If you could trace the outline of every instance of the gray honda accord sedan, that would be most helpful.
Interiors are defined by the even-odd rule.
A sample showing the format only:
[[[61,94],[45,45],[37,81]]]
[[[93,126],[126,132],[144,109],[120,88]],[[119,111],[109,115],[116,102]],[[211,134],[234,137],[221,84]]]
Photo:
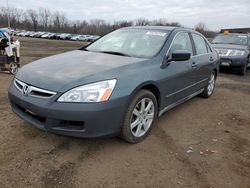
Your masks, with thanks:
[[[63,135],[87,138],[110,136],[120,136],[125,140],[131,143],[137,143],[141,141],[149,134],[155,123],[156,119],[166,111],[197,95],[207,98],[211,96],[214,90],[219,64],[219,57],[209,43],[201,34],[189,29],[182,28],[145,26],[146,27],[130,27],[117,30],[106,35],[84,48],[38,60],[22,67],[13,80],[9,90],[9,98],[13,111],[25,121],[40,129]]]

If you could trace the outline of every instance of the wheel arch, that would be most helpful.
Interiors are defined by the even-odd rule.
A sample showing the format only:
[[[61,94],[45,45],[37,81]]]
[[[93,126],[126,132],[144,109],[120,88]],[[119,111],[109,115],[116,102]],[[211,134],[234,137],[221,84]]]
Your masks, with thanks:
[[[143,83],[136,87],[136,90],[135,88],[131,95],[131,97],[132,99],[135,95],[137,93],[141,90],[144,89],[149,91],[153,93],[155,96],[157,100],[158,105],[158,109],[160,108],[161,102],[161,94],[160,90],[158,86],[155,82],[151,81],[150,81]]]

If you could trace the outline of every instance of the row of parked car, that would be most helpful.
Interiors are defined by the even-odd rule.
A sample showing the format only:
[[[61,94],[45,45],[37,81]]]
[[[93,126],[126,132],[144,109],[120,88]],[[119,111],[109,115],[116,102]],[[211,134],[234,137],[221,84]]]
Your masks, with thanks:
[[[91,42],[99,38],[101,36],[93,35],[84,35],[76,34],[64,33],[60,33],[42,32],[27,31],[23,30],[14,30],[13,33],[15,36],[30,37],[37,38],[50,39],[65,40],[80,41],[84,41]]]

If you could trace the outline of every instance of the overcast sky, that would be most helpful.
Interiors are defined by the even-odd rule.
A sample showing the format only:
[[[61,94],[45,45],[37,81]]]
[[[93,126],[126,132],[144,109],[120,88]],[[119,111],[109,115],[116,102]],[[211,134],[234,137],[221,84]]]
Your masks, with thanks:
[[[117,20],[131,20],[139,18],[145,18],[152,19],[165,18],[170,22],[178,22],[187,27],[194,27],[199,22],[204,22],[210,30],[218,30],[222,28],[239,27],[250,27],[250,0],[84,0],[39,0],[9,0],[10,7],[11,6],[24,9],[31,8],[37,9],[41,7],[65,12],[68,18],[73,20],[80,19],[90,20],[91,19],[103,19],[110,22]],[[0,0],[3,2],[7,0]]]

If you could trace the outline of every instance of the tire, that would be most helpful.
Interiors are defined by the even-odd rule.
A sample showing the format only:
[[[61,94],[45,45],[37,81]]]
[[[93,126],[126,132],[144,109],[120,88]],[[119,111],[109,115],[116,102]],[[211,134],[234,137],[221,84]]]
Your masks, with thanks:
[[[241,67],[240,72],[239,72],[241,76],[245,76],[247,68],[247,63]]]
[[[202,92],[200,96],[204,98],[208,98],[213,94],[215,86],[216,76],[216,75],[215,71],[213,71],[210,76],[206,87],[205,87],[203,92]]]
[[[248,60],[247,69],[250,69],[250,57],[249,55]]]
[[[11,62],[9,66],[9,73],[15,75],[17,73],[18,69],[18,64],[14,62]]]
[[[128,109],[125,115],[125,116],[121,133],[121,138],[122,138],[126,141],[133,144],[138,143],[144,140],[148,135],[151,131],[156,121],[158,112],[158,106],[156,98],[153,93],[147,90],[140,90],[135,96],[129,105]],[[144,102],[144,106],[143,108],[143,104]]]

